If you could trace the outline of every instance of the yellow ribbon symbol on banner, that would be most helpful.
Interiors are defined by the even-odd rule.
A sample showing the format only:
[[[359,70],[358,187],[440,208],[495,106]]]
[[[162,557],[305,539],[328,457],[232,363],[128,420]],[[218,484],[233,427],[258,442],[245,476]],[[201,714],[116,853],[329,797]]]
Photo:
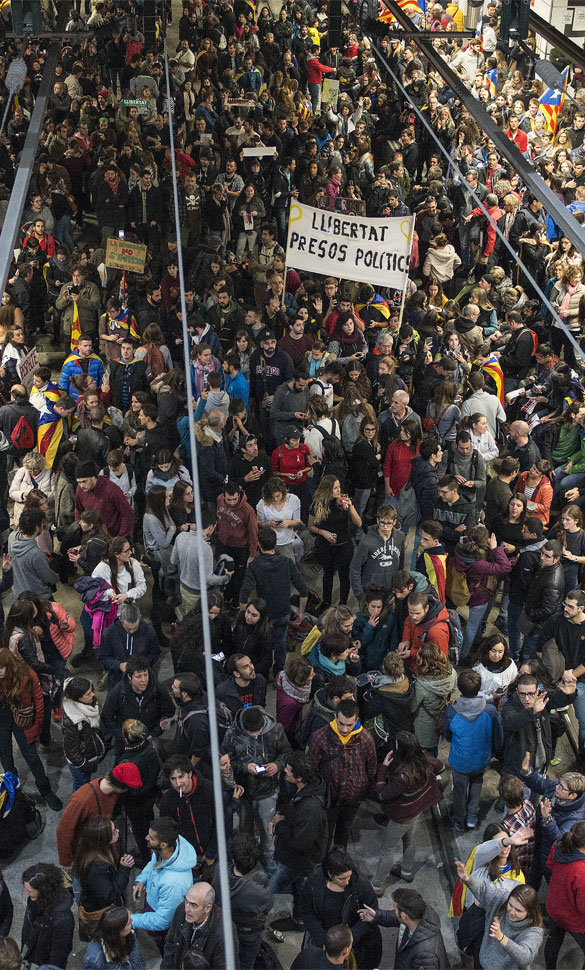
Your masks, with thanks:
[[[298,221],[302,218],[303,213],[301,207],[295,204],[290,205],[289,219],[289,223],[292,223]]]
[[[412,230],[412,220],[403,220],[400,224],[400,228],[401,232],[406,240],[410,244],[411,240]]]

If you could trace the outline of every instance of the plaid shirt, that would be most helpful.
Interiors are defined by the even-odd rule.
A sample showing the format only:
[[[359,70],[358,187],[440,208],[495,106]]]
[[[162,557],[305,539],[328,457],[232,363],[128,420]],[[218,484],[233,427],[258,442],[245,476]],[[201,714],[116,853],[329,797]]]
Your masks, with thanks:
[[[526,799],[523,804],[521,809],[513,813],[506,812],[502,820],[502,824],[506,831],[510,835],[525,827],[534,827],[536,818],[536,810],[530,801]],[[534,852],[534,837],[525,844],[516,847],[522,870],[526,876],[530,870]]]
[[[374,741],[364,727],[357,732],[344,744],[328,723],[322,728],[314,732],[309,741],[309,751],[318,773],[329,784],[332,802],[337,800],[353,804],[362,800],[375,785],[377,766],[377,756]]]

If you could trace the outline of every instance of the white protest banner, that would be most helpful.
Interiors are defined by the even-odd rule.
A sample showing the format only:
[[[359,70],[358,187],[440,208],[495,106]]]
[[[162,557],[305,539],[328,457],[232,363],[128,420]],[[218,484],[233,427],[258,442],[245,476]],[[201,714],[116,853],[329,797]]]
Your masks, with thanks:
[[[369,218],[356,215],[329,212],[294,202],[290,206],[287,254],[287,266],[323,275],[341,277],[351,280],[404,289],[409,268],[412,234],[412,218]]]
[[[36,348],[33,348],[23,359],[18,362],[17,367],[17,371],[21,382],[29,391],[32,386],[34,372],[39,365],[38,357]]]
[[[277,156],[277,150],[275,146],[263,147],[265,146],[260,146],[256,147],[244,147],[241,154],[245,157],[260,157]]]

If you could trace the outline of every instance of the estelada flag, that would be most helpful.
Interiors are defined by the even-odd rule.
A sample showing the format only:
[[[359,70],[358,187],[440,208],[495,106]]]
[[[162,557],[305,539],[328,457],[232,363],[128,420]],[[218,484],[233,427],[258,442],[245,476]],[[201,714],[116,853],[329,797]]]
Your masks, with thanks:
[[[553,135],[556,131],[558,116],[563,107],[568,77],[568,73],[569,67],[566,67],[562,73],[563,81],[563,87],[561,91],[554,88],[548,88],[539,99],[540,109],[547,121],[550,129]]]
[[[493,68],[485,74],[485,79],[487,87],[491,97],[495,99],[497,92],[497,68]]]
[[[81,333],[79,321],[79,315],[76,301],[73,301],[73,316],[71,332],[70,350],[73,351],[77,346]]]
[[[426,4],[425,0],[422,0],[422,6],[415,0],[396,0],[400,8],[411,17],[418,15],[424,15]],[[385,23],[390,23],[395,19],[389,10],[385,8],[383,12],[377,17],[378,21]]]

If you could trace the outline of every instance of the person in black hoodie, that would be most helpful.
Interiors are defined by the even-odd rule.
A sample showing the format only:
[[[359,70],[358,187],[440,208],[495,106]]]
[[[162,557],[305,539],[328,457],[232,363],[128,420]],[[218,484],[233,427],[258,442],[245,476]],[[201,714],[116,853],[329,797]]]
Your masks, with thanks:
[[[120,608],[116,620],[103,634],[98,651],[98,659],[107,671],[107,691],[109,692],[122,680],[127,667],[128,660],[135,655],[152,667],[160,656],[160,647],[152,624],[142,619],[140,609],[136,603],[126,602]]]
[[[301,900],[301,914],[311,943],[322,948],[327,930],[334,925],[346,924],[352,931],[354,942],[354,950],[358,968],[378,968],[382,953],[382,940],[380,930],[375,923],[361,919],[360,911],[378,913],[378,900],[369,881],[358,873],[344,850],[340,848],[333,848],[321,866],[316,868],[307,880]]]
[[[538,639],[543,623],[556,613],[560,611],[564,594],[564,572],[562,564],[563,548],[560,540],[547,540],[540,552],[540,564],[532,583],[527,590],[524,605],[524,613],[532,628],[529,633],[524,632],[523,655],[524,659],[529,659],[535,655]]]
[[[23,959],[35,964],[49,964],[65,970],[72,948],[74,927],[74,919],[71,909],[73,898],[70,892],[64,888],[61,870],[58,866],[44,863],[37,863],[24,870],[22,878],[27,901],[22,929],[21,948]]]
[[[274,902],[274,898],[268,887],[268,877],[258,865],[261,854],[253,836],[239,831],[234,837],[231,844],[232,865],[228,873],[231,904],[231,914],[238,933],[238,957],[241,970],[253,970],[260,948],[269,912]],[[216,871],[212,885],[219,895],[220,889],[219,871]]]
[[[118,805],[123,804],[136,841],[136,848],[133,852],[137,859],[137,863],[146,866],[150,860],[152,852],[146,840],[148,833],[150,822],[154,815],[154,804],[159,791],[158,780],[160,769],[159,755],[154,745],[160,743],[148,738],[149,730],[140,720],[130,719],[123,722],[122,729],[124,749],[117,762],[134,763],[139,770],[142,784],[139,790],[128,789],[119,800]]]
[[[128,660],[124,679],[108,694],[102,713],[102,724],[106,734],[115,738],[116,755],[122,754],[123,746],[122,724],[129,718],[141,720],[147,728],[150,735],[157,737],[162,733],[161,720],[172,717],[175,712],[175,707],[167,691],[159,686],[153,672],[146,661],[139,657],[132,657]]]
[[[305,927],[300,907],[307,878],[315,865],[322,862],[326,853],[328,841],[328,817],[327,812],[329,801],[327,785],[316,773],[311,756],[306,752],[296,751],[289,756],[281,781],[280,791],[272,824],[275,835],[275,846],[274,857],[277,867],[270,880],[270,891],[276,893],[291,892],[293,901],[292,916],[271,923],[273,930],[299,930]]]
[[[188,758],[182,755],[174,755],[165,762],[163,770],[170,786],[161,799],[160,808],[161,817],[175,818],[179,826],[179,832],[197,851],[198,867],[214,865],[217,855],[213,785],[193,768]],[[201,870],[201,878],[205,879],[207,874]]]

